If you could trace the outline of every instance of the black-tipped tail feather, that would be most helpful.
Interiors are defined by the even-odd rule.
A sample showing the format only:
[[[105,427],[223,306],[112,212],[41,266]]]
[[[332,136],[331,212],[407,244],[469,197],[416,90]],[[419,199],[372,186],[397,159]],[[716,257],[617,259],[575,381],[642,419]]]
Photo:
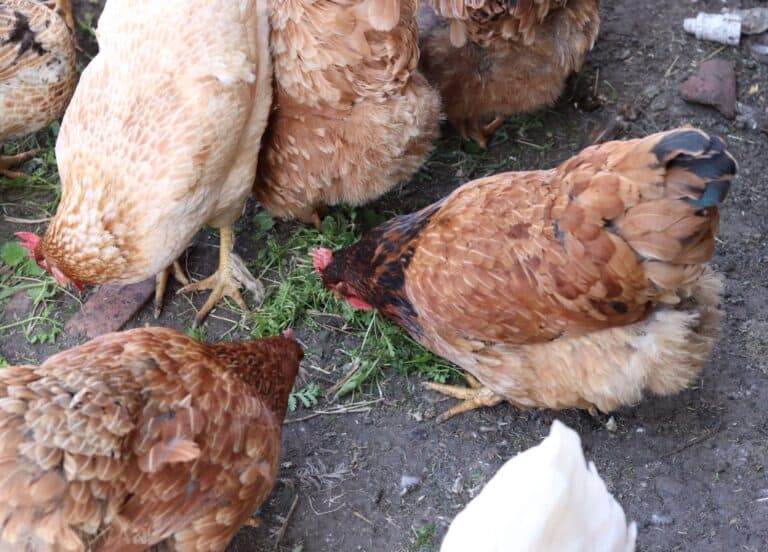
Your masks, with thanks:
[[[684,198],[695,207],[703,209],[716,206],[724,201],[729,190],[731,181],[737,170],[737,165],[734,159],[726,149],[725,143],[719,138],[695,129],[683,129],[667,132],[651,151],[661,164],[665,165],[669,174],[677,173],[680,178],[674,180],[685,181],[685,187],[681,192],[685,193]]]

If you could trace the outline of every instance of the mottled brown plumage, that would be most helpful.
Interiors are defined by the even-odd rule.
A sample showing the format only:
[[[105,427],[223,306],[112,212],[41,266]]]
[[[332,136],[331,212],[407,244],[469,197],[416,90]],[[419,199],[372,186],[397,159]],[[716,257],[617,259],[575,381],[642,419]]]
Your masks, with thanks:
[[[107,335],[53,356],[39,366],[15,366],[0,372],[0,550],[26,551],[143,550],[160,543],[172,550],[205,551],[221,550],[267,496],[273,486],[278,469],[281,429],[289,395],[303,354],[296,341],[282,336],[249,342],[207,345],[168,328],[145,328]]]
[[[420,66],[429,80],[439,88],[448,118],[464,137],[474,138],[482,146],[499,125],[504,115],[531,111],[553,104],[561,94],[568,76],[579,70],[596,39],[599,27],[598,0],[428,0],[419,15],[422,54]]]
[[[318,212],[326,206],[343,202],[358,205],[378,197],[411,175],[424,161],[438,132],[439,108],[438,94],[417,71],[419,52],[414,0],[277,0],[273,3],[271,45],[275,68],[275,103],[260,155],[255,194],[265,208],[279,217],[319,222]]]
[[[720,280],[706,264],[713,253],[719,218],[717,206],[724,198],[737,166],[720,140],[693,129],[681,129],[634,140],[590,147],[553,170],[502,174],[469,182],[440,202],[414,214],[396,218],[375,229],[355,245],[336,253],[315,253],[316,265],[326,285],[359,305],[377,307],[408,330],[417,341],[475,375],[488,388],[462,394],[483,394],[483,405],[505,398],[518,406],[598,408],[606,412],[640,399],[644,390],[665,394],[677,391],[693,379],[709,355],[717,329]]]
[[[75,61],[74,27],[70,0],[58,0],[54,2],[43,2],[36,0],[4,0],[0,5],[0,145],[6,140],[19,138],[40,130],[62,115],[74,91],[77,80]],[[35,152],[0,158],[0,173],[11,178],[22,175],[9,169],[33,156]]]

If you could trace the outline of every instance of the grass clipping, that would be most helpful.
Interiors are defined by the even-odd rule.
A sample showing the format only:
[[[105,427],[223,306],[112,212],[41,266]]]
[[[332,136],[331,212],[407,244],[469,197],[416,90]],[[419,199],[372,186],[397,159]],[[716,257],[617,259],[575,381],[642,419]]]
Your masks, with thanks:
[[[292,232],[287,236],[277,237],[285,232],[274,232],[275,221],[265,212],[255,216],[257,239],[267,241],[258,256],[250,265],[251,269],[263,271],[260,276],[267,286],[267,298],[259,311],[252,314],[252,337],[275,335],[287,328],[302,325],[310,331],[318,331],[332,324],[331,328],[358,338],[344,341],[358,341],[360,344],[341,351],[348,356],[352,369],[333,392],[338,398],[362,389],[364,384],[377,380],[384,369],[393,369],[403,375],[415,375],[443,383],[458,378],[459,372],[453,365],[428,351],[415,342],[402,330],[375,311],[360,311],[337,299],[327,290],[314,272],[309,253],[313,248],[324,247],[334,250],[350,245],[358,240],[363,226],[370,226],[378,222],[372,211],[362,211],[365,224],[358,223],[356,211],[351,210],[338,210],[331,216],[326,217],[319,232],[313,228],[291,225]],[[311,398],[317,391],[314,387],[302,396],[300,402],[304,405],[314,404]]]

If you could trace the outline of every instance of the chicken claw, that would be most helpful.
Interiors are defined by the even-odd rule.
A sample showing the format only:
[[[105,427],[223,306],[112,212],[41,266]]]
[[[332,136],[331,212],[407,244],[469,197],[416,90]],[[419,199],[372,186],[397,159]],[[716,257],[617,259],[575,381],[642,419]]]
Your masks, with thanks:
[[[11,170],[10,169],[17,166],[38,155],[43,150],[39,149],[35,149],[26,152],[10,156],[0,156],[0,175],[13,179],[27,176],[25,173]]]
[[[220,234],[220,256],[219,267],[215,273],[206,279],[185,286],[176,293],[183,293],[193,291],[212,290],[206,302],[196,315],[194,323],[194,328],[199,325],[218,302],[225,296],[232,298],[243,311],[244,315],[249,311],[239,289],[242,285],[254,294],[259,305],[264,299],[264,289],[262,283],[252,276],[240,257],[232,252],[234,244],[233,230],[231,226],[221,227]]]
[[[189,280],[182,269],[178,260],[171,265],[156,276],[156,282],[154,308],[154,316],[157,320],[161,312],[162,306],[162,302],[166,289],[169,276],[173,274],[174,278],[180,283],[185,286],[189,285]]]
[[[478,380],[468,373],[463,374],[470,387],[465,387],[453,386],[431,382],[425,382],[424,387],[430,390],[452,397],[463,400],[463,402],[436,417],[436,422],[441,423],[458,414],[485,406],[489,407],[497,405],[505,399],[496,394],[489,388],[480,383]]]

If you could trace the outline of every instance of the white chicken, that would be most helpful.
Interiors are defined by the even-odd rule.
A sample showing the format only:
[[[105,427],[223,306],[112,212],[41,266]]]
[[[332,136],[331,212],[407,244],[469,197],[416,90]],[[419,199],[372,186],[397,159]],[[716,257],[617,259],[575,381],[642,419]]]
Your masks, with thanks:
[[[441,552],[548,552],[634,552],[637,530],[634,521],[628,525],[622,508],[609,492],[592,462],[585,462],[579,435],[557,420],[553,424],[549,435],[542,443],[519,454],[507,462],[486,485],[481,492],[454,519],[442,543]]]

